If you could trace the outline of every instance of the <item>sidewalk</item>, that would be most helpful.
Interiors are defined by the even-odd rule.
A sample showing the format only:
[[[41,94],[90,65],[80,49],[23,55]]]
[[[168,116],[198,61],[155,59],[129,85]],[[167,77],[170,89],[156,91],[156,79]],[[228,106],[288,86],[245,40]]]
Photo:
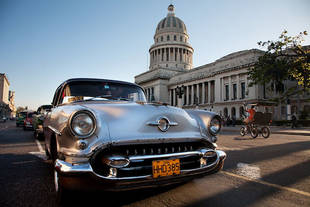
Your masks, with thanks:
[[[310,128],[308,127],[300,127],[296,129],[293,129],[289,127],[277,126],[272,126],[270,127],[271,131],[271,134],[281,134],[294,135],[298,135],[309,136],[310,139]],[[237,125],[234,127],[230,126],[228,127],[226,126],[222,128],[222,131],[233,132],[239,132],[241,125]]]

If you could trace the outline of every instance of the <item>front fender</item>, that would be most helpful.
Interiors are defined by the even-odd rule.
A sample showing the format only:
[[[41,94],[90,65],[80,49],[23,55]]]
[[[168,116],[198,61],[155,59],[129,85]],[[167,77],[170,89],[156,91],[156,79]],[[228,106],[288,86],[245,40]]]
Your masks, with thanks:
[[[217,141],[217,137],[213,135],[209,132],[209,128],[211,120],[215,117],[219,118],[219,120],[221,120],[220,116],[216,113],[208,111],[202,110],[195,110],[189,109],[185,111],[190,115],[190,116],[196,120],[199,125],[201,134],[204,137],[209,141],[212,143],[214,143]]]

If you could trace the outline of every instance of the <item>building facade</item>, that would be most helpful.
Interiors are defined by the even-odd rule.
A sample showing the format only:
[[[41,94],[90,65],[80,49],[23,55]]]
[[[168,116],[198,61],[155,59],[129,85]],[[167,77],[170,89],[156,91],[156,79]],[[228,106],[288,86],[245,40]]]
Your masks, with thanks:
[[[15,106],[15,93],[14,91],[10,91],[9,88],[10,84],[6,74],[2,73],[0,73],[0,117],[4,117],[3,116],[7,117],[11,117],[15,116],[16,109]]]
[[[234,117],[239,120],[243,112],[245,103],[254,102],[260,102],[278,96],[273,92],[267,92],[266,87],[255,85],[249,88],[249,80],[247,74],[249,68],[254,66],[255,63],[264,52],[257,49],[244,50],[229,54],[213,62],[194,68],[193,67],[193,56],[194,50],[189,43],[189,37],[184,22],[175,16],[174,9],[174,5],[169,5],[167,17],[161,20],[157,26],[154,38],[154,44],[149,48],[150,60],[149,70],[135,77],[135,82],[144,88],[147,96],[148,101],[164,102],[174,106],[185,108],[195,108],[214,111],[224,116]],[[279,105],[275,107],[261,108],[258,110],[273,112],[274,119],[286,119],[288,115],[287,105]],[[295,101],[300,98],[296,96],[292,103],[292,112],[299,107],[307,109],[308,105],[305,101]],[[177,95],[181,90],[182,96]]]

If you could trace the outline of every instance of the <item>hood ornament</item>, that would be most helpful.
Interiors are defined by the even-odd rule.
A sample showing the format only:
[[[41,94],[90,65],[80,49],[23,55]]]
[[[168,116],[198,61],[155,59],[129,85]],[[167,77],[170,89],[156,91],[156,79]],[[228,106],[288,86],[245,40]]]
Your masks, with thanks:
[[[177,122],[173,122],[169,121],[170,120],[166,117],[160,117],[155,121],[146,123],[148,124],[146,125],[153,126],[157,126],[160,131],[164,132],[169,131],[167,130],[171,127],[169,126],[177,126],[178,124]]]

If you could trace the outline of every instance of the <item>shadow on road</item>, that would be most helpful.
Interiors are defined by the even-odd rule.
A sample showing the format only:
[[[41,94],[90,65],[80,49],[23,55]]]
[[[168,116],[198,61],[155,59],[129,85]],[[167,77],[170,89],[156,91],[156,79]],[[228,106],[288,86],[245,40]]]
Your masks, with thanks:
[[[229,206],[250,206],[253,204],[258,203],[265,198],[271,197],[282,190],[281,189],[265,185],[260,183],[248,181],[242,185],[237,188],[233,188],[226,191],[220,193],[214,196],[206,198],[196,202],[187,206],[227,206],[227,201],[229,201]],[[262,178],[262,180],[267,181],[278,184],[282,186],[289,186],[302,180],[306,178],[310,177],[310,160],[305,162],[304,162],[273,173]],[[308,204],[304,203],[302,200],[303,195],[295,194],[290,195],[292,198],[285,197],[285,200],[294,200],[297,204],[296,206],[310,206],[310,200],[308,197]]]

